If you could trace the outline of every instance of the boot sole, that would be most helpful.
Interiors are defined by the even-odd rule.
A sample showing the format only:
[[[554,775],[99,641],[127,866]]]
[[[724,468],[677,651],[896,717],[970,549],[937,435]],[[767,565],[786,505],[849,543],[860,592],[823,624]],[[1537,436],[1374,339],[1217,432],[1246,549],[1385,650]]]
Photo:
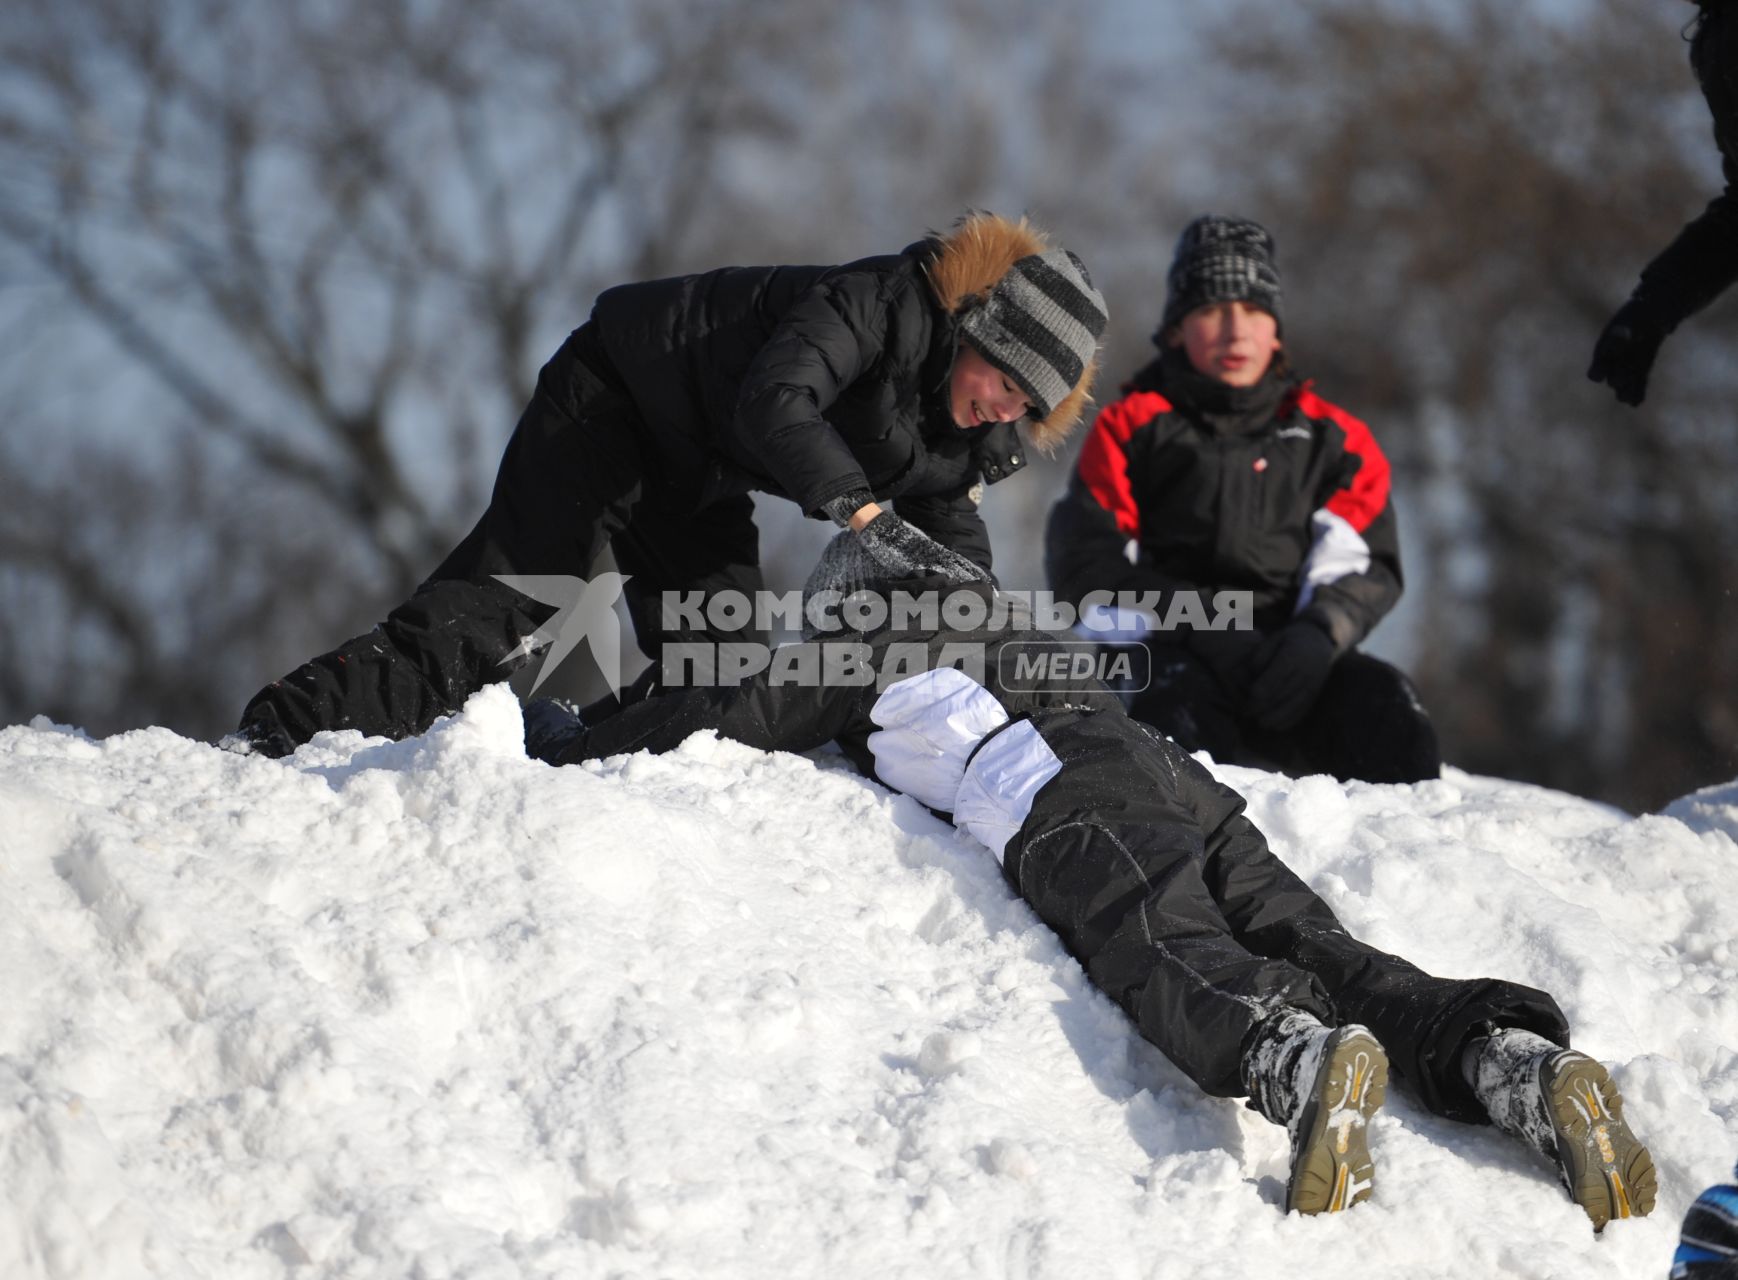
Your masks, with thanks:
[[[1547,1101],[1557,1145],[1559,1168],[1570,1196],[1588,1215],[1597,1233],[1612,1219],[1646,1216],[1655,1207],[1657,1176],[1650,1154],[1623,1119],[1621,1094],[1603,1064],[1577,1053],[1563,1056],[1545,1066],[1540,1083]]]
[[[1286,1210],[1307,1214],[1338,1212],[1370,1198],[1374,1184],[1374,1170],[1367,1143],[1367,1123],[1385,1101],[1389,1064],[1381,1045],[1362,1028],[1336,1030],[1324,1052],[1309,1102],[1300,1120],[1298,1141],[1287,1191]]]

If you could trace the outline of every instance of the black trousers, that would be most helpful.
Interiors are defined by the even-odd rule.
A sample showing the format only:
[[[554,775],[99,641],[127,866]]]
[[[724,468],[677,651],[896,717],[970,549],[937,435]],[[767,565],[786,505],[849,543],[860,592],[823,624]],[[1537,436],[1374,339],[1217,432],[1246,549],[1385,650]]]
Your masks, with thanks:
[[[1523,1027],[1567,1046],[1569,1026],[1556,1002],[1544,992],[1500,979],[1440,979],[1352,937],[1322,900],[1273,854],[1261,833],[1243,816],[1243,801],[1190,759],[1125,715],[1060,710],[1030,717],[1064,767],[1037,793],[1029,816],[1003,855],[1006,878],[1085,965],[1093,982],[1121,1005],[1144,1035],[1208,1094],[1243,1095],[1242,1051],[1255,1024],[1284,1005],[1310,1011],[1331,1025],[1366,1024],[1383,1044],[1395,1068],[1434,1113],[1475,1123],[1487,1118],[1460,1074],[1460,1052],[1472,1038],[1500,1027]]]
[[[544,368],[503,456],[488,507],[474,528],[419,587],[377,627],[304,664],[259,692],[243,710],[242,731],[266,754],[284,755],[322,729],[350,728],[394,738],[413,736],[460,707],[469,695],[535,659],[523,644],[555,611],[497,581],[495,575],[558,575],[586,579],[606,546],[613,548],[640,648],[656,662],[665,643],[684,640],[764,640],[758,631],[664,626],[659,596],[667,589],[756,592],[763,587],[751,499],[744,493],[696,509],[694,499],[666,483],[642,421],[629,397],[580,359],[576,333]]]
[[[1149,688],[1134,695],[1130,714],[1162,731],[1190,751],[1206,750],[1217,761],[1276,769],[1295,775],[1326,773],[1339,779],[1384,783],[1414,782],[1439,777],[1442,762],[1436,733],[1409,680],[1398,668],[1354,649],[1337,660],[1314,706],[1299,725],[1282,733],[1262,728],[1242,711],[1242,691],[1229,686],[1197,656],[1177,645],[1151,645],[1152,667]]]

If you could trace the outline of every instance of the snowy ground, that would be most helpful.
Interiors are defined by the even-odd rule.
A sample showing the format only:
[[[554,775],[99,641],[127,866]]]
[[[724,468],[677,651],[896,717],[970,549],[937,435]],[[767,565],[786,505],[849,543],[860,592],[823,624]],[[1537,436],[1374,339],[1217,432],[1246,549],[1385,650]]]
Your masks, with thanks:
[[[1142,1041],[1005,886],[988,854],[915,806],[845,772],[836,759],[772,756],[698,736],[676,755],[553,770],[523,757],[516,703],[496,688],[422,740],[397,744],[326,738],[287,764],[234,757],[155,729],[94,743],[44,723],[0,732],[0,1276],[27,1277],[934,1277],[1342,1277],[1353,1258],[1373,1277],[1663,1277],[1685,1204],[1738,1156],[1738,993],[1734,992],[1738,785],[1639,819],[1559,794],[1467,776],[1401,789],[1223,770],[1280,850],[1365,937],[1446,975],[1505,975],[1551,989],[1568,1010],[1582,1046],[1610,1062],[1661,1169],[1662,1206],[1652,1221],[1617,1223],[1598,1241],[1541,1167],[1497,1133],[1433,1119],[1398,1091],[1373,1128],[1377,1199],[1343,1216],[1305,1220],[1279,1212],[1284,1135],[1231,1102],[1204,1098]]]

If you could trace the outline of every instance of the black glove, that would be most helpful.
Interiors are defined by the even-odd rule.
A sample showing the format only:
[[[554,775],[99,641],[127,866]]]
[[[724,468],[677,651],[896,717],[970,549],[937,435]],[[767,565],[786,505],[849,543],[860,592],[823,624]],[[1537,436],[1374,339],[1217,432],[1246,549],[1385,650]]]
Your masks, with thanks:
[[[1660,324],[1645,307],[1632,298],[1615,313],[1598,338],[1587,375],[1590,380],[1610,384],[1620,402],[1638,407],[1644,400],[1650,371],[1659,349],[1671,329]]]
[[[1314,705],[1338,655],[1334,641],[1324,629],[1309,620],[1295,620],[1268,636],[1250,659],[1255,676],[1248,693],[1248,710],[1260,726],[1275,731],[1290,730],[1302,721]]]
[[[1241,697],[1251,678],[1251,659],[1263,642],[1263,633],[1254,629],[1216,631],[1193,627],[1183,634],[1185,647],[1204,664],[1234,697]]]
[[[938,576],[957,583],[991,581],[989,573],[953,549],[942,545],[891,511],[884,511],[867,523],[856,535],[862,546],[890,580]]]
[[[293,740],[276,714],[266,710],[253,719],[245,720],[236,731],[223,736],[216,745],[223,750],[242,755],[257,754],[269,759],[280,759],[293,754],[299,744]]]
[[[563,764],[570,758],[568,750],[586,733],[586,726],[572,703],[556,698],[539,698],[528,703],[523,709],[526,753],[528,757],[553,764]]]

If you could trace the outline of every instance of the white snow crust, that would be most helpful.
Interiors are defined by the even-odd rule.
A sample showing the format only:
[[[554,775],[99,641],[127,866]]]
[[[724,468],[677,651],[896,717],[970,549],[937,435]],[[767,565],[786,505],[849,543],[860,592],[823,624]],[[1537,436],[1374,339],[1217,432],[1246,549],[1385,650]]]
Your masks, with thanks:
[[[1345,1214],[1308,1220],[1280,1212],[1286,1134],[1231,1101],[1205,1098],[1143,1040],[1004,883],[993,855],[916,805],[850,773],[837,757],[765,754],[699,734],[674,754],[554,769],[524,757],[518,704],[498,686],[419,740],[397,743],[326,734],[285,763],[235,756],[154,728],[96,741],[44,721],[0,730],[0,1270],[5,1280],[621,1277],[1059,1277],[1664,1277],[1684,1208],[1738,1155],[1737,783],[1640,818],[1562,794],[1457,773],[1416,787],[1370,786],[1217,767],[1279,851],[1363,937],[1444,975],[1513,977],[1556,994],[1583,1048],[1609,1063],[1661,1171],[1661,1208],[1595,1236],[1543,1166],[1511,1138],[1429,1116],[1397,1086],[1370,1129],[1379,1178],[1374,1200]]]

